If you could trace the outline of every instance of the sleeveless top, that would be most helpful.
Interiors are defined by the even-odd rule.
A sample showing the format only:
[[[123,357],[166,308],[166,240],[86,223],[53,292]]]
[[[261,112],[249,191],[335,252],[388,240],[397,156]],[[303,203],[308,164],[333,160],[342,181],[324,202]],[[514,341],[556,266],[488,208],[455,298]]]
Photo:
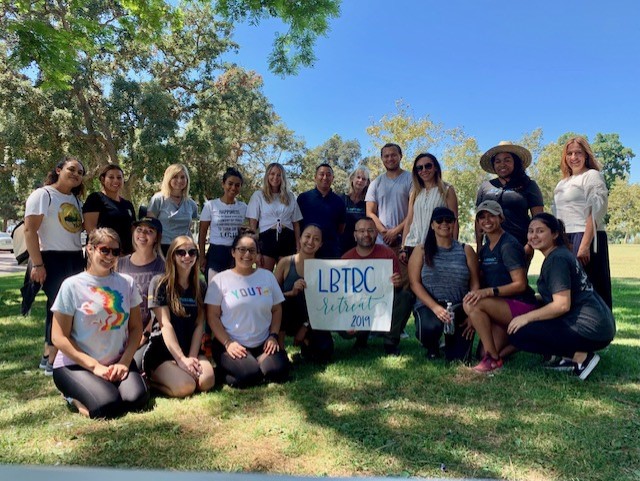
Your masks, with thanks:
[[[283,282],[282,291],[285,292],[292,290],[294,284],[297,279],[303,278],[297,272],[295,264],[294,255],[290,256],[290,266],[286,277]]]
[[[439,188],[435,187],[428,189],[423,188],[416,198],[413,207],[413,220],[408,234],[405,240],[404,246],[414,247],[424,243],[430,223],[433,210],[437,207],[446,207],[445,199],[451,185],[444,182],[444,195],[440,193]]]
[[[460,303],[469,290],[470,274],[467,264],[467,260],[463,244],[453,239],[453,245],[449,248],[445,248],[439,247],[433,259],[433,267],[428,266],[424,262],[421,272],[422,284],[430,295],[437,301],[449,301],[455,304]],[[418,300],[416,303],[416,308],[422,306],[422,302]]]

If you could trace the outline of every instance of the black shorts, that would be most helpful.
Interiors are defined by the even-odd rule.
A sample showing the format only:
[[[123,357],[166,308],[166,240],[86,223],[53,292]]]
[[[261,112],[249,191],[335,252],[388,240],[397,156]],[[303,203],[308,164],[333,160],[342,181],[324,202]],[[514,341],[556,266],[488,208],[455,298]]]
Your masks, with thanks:
[[[289,255],[295,254],[296,250],[296,245],[294,231],[284,227],[279,235],[276,229],[270,229],[259,234],[259,239],[261,246],[261,254],[276,259]]]
[[[207,253],[207,273],[211,268],[216,272],[221,272],[232,267],[234,263],[231,251],[231,246],[210,244]]]

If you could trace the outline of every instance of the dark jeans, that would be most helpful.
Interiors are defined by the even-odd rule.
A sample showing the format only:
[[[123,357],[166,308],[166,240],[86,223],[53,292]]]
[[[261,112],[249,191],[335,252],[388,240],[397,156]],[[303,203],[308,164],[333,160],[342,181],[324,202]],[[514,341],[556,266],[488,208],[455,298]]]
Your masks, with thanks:
[[[444,325],[435,315],[431,309],[423,305],[414,311],[414,315],[416,330],[416,337],[429,352],[437,353],[439,349],[439,341],[444,329]],[[464,311],[462,304],[457,304],[454,309],[455,315],[455,331],[453,335],[445,335],[445,358],[450,361],[457,360],[466,361],[469,356],[473,339],[469,340],[462,336],[463,329],[461,325],[467,317]]]
[[[113,383],[95,375],[79,365],[56,368],[53,372],[53,379],[56,386],[65,397],[70,397],[82,403],[89,411],[90,418],[112,418],[130,411],[139,410],[146,406],[149,398],[149,394],[145,383],[133,361],[129,368],[129,375],[122,381]]]

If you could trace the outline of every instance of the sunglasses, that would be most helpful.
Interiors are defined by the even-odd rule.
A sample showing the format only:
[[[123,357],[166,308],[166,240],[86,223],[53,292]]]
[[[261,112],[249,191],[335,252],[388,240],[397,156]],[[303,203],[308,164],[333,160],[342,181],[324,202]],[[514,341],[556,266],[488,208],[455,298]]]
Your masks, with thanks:
[[[95,246],[95,247],[101,254],[107,256],[105,255],[111,254],[115,257],[119,257],[121,252],[121,248],[110,248],[106,246],[102,245],[104,246]]]
[[[191,249],[175,249],[174,253],[178,256],[180,257],[184,257],[188,254],[191,257],[198,257],[199,253],[197,249],[193,248]]]
[[[427,163],[429,164],[420,165],[416,165],[415,168],[417,172],[421,172],[423,169],[428,171],[433,169],[434,168],[434,164],[432,163]]]
[[[434,222],[439,225],[443,223],[443,222],[447,224],[452,224],[454,223],[456,219],[452,217],[443,217],[445,218],[434,219]]]
[[[247,252],[251,254],[252,255],[256,255],[257,253],[257,249],[255,248],[249,248],[242,246],[241,247],[237,247],[234,249],[242,255],[246,254]]]

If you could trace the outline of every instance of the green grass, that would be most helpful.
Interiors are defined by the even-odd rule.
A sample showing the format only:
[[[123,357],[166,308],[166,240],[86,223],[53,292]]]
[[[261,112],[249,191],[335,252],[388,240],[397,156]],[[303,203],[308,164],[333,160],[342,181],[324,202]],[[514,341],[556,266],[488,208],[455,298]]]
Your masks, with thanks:
[[[382,358],[381,340],[372,341],[368,350],[354,355],[350,342],[337,338],[335,362],[325,367],[296,363],[291,382],[284,385],[270,385],[242,391],[223,388],[183,400],[154,397],[151,410],[108,421],[91,421],[67,410],[51,379],[44,377],[35,367],[41,353],[44,299],[39,296],[30,318],[19,317],[19,289],[22,275],[0,277],[0,343],[3,355],[0,364],[0,463],[81,465],[186,470],[246,471],[303,475],[356,476],[435,476],[567,480],[640,480],[640,329],[637,316],[640,306],[640,279],[616,279],[614,283],[618,334],[613,344],[602,352],[602,362],[585,383],[564,374],[542,371],[538,357],[519,352],[498,375],[489,377],[475,375],[465,366],[426,361],[416,339],[402,341],[402,357]]]

